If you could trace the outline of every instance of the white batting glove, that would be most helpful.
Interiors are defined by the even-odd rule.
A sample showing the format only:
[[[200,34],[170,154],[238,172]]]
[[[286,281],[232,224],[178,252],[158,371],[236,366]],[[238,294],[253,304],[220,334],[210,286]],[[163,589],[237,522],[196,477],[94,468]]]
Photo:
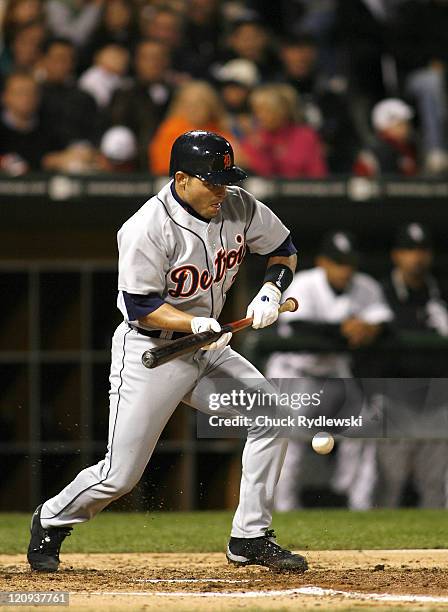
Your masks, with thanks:
[[[263,328],[270,325],[276,321],[278,317],[278,311],[280,304],[281,293],[279,289],[269,282],[264,284],[262,288],[249,305],[247,309],[246,317],[252,317],[253,319],[252,327],[255,329]]]
[[[207,331],[213,331],[217,332],[221,331],[221,327],[218,321],[212,318],[196,317],[191,320],[191,328],[194,334]],[[227,345],[232,337],[232,332],[226,332],[217,340],[203,347],[202,350],[215,350],[223,348]]]

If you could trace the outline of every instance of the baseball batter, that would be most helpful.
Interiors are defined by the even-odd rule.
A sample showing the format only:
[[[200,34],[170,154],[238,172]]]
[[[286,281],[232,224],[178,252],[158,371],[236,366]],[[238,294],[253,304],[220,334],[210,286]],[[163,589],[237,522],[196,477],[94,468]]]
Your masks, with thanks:
[[[146,369],[140,360],[143,352],[180,336],[210,330],[220,331],[218,319],[229,290],[247,251],[267,256],[267,268],[262,288],[248,306],[247,317],[253,317],[253,328],[262,328],[276,321],[282,292],[291,284],[296,263],[296,252],[288,230],[270,209],[236,184],[247,177],[243,170],[235,166],[232,147],[225,139],[211,132],[193,131],[179,137],[172,147],[170,171],[173,180],[147,202],[123,225],[118,234],[119,261],[118,306],[125,318],[113,335],[110,383],[110,410],[108,446],[105,459],[85,469],[61,492],[38,507],[32,518],[28,561],[35,571],[57,571],[61,543],[76,524],[91,519],[114,500],[130,491],[139,481],[162,431],[173,412],[181,401],[201,410],[206,409],[211,378],[257,379],[259,384],[268,384],[252,364],[230,348],[231,333],[227,333],[205,348],[177,358],[153,370]],[[270,528],[275,490],[288,442],[273,430],[270,435],[256,429],[249,432],[244,451],[239,503],[233,521],[227,556],[229,562],[239,565],[257,564],[281,571],[303,572],[308,568],[304,557],[281,548],[275,541],[274,533]]]

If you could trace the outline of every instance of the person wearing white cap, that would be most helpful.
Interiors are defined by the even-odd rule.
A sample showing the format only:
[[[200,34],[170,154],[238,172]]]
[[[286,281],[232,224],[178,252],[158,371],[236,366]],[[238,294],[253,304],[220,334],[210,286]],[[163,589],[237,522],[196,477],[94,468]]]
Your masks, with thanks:
[[[417,172],[417,160],[415,147],[413,142],[412,127],[413,109],[401,99],[395,98],[388,98],[377,103],[373,108],[371,118],[376,137],[375,141],[371,147],[360,152],[354,166],[354,173],[360,176],[373,176],[383,174],[391,174],[405,176],[414,176]]]
[[[137,154],[137,141],[135,136],[131,130],[124,126],[115,126],[108,129],[104,134],[101,140],[100,147],[100,160],[99,164],[102,171],[129,172],[135,169],[135,165]]]
[[[218,85],[223,102],[229,114],[231,131],[238,140],[243,137],[251,127],[252,122],[248,100],[251,92],[260,82],[260,73],[255,63],[249,60],[241,58],[231,60],[220,66],[216,66],[213,72]]]
[[[215,69],[215,75],[218,80],[223,83],[236,83],[249,89],[250,89],[259,84],[260,78],[259,70],[254,62],[242,58],[238,58],[229,61]]]
[[[412,108],[402,100],[397,98],[390,98],[381,101],[375,105],[372,111],[372,124],[377,132],[382,132],[386,130],[395,130],[399,129],[403,130],[403,126],[409,127],[409,121],[415,116]]]

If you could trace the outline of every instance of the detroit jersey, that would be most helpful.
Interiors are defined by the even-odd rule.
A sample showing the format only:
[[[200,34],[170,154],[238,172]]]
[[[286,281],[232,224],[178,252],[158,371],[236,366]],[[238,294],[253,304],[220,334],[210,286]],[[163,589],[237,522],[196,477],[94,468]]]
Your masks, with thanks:
[[[142,295],[158,295],[164,301],[182,311],[198,316],[218,318],[225,302],[226,294],[233,282],[247,250],[252,253],[265,255],[275,250],[289,236],[289,231],[269,208],[240,187],[228,187],[226,196],[217,216],[208,221],[197,218],[184,209],[174,197],[170,182],[161,191],[142,206],[118,231],[118,245],[119,251],[118,306],[126,321],[133,322],[128,312],[123,293]]]

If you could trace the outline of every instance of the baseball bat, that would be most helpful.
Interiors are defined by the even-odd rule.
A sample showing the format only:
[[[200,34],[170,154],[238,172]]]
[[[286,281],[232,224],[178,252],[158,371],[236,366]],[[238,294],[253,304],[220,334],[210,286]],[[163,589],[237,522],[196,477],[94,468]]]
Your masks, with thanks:
[[[168,362],[182,355],[200,348],[217,340],[223,334],[227,332],[234,333],[248,327],[252,324],[253,319],[249,317],[230,323],[223,325],[218,333],[212,330],[189,335],[170,342],[163,346],[150,349],[144,352],[142,356],[142,363],[147,369],[152,369]],[[298,308],[298,303],[295,298],[289,297],[279,306],[279,313],[288,312],[295,312]]]

